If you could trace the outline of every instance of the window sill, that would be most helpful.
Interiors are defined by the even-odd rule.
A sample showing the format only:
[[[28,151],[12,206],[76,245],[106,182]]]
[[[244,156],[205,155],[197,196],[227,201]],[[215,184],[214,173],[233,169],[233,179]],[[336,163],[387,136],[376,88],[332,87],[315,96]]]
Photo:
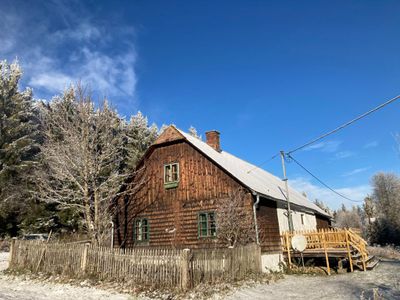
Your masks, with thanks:
[[[166,189],[170,189],[178,187],[178,182],[170,182],[168,183],[164,183],[165,190]]]
[[[134,246],[149,246],[149,240],[144,240],[146,241],[136,241],[134,242]]]
[[[218,237],[215,235],[213,236],[198,236],[198,239],[215,239]]]

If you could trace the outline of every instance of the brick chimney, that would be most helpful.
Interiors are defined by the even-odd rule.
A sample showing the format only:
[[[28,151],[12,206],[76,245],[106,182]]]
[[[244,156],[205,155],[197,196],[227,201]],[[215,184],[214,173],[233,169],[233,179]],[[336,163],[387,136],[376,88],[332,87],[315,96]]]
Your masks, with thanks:
[[[221,152],[220,141],[220,134],[219,132],[215,130],[210,130],[212,131],[208,131],[204,134],[206,134],[206,143],[217,151],[220,152]]]

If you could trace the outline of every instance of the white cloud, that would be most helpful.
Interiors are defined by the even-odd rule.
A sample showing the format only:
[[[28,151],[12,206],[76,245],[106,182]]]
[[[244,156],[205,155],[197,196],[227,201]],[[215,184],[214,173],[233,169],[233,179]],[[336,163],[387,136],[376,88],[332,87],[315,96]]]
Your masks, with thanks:
[[[364,147],[365,149],[369,148],[373,148],[378,146],[379,144],[379,143],[376,139],[375,141],[371,141],[371,142],[365,144]]]
[[[79,7],[71,8],[70,2],[49,2],[40,7],[32,7],[32,14],[21,14],[17,7],[11,4],[0,11],[0,38],[1,42],[0,53],[0,58],[14,59],[17,55],[24,71],[23,81],[33,88],[36,96],[48,97],[60,92],[71,84],[79,81],[88,86],[100,96],[117,97],[124,97],[124,101],[135,99],[137,78],[135,70],[136,62],[136,53],[133,40],[134,32],[132,28],[123,26],[113,27],[106,23],[98,23],[91,15],[79,2],[73,2]],[[38,14],[42,13],[47,10],[52,12],[51,16],[43,15],[42,22],[37,24],[33,18],[39,18]],[[53,26],[55,18],[61,20],[57,26]]]
[[[121,93],[129,95],[134,95],[136,84],[136,75],[134,69],[134,65],[136,61],[136,56],[134,51],[113,57],[85,48],[82,51],[84,58],[84,63],[81,70],[80,76],[84,82],[89,82],[101,91],[105,93],[117,94]]]
[[[342,176],[346,177],[355,175],[366,171],[370,169],[370,167],[366,167],[362,168],[357,168],[351,171],[344,173]]]
[[[36,76],[31,78],[31,79],[28,84],[34,87],[44,88],[49,91],[54,93],[58,93],[63,90],[67,88],[72,82],[73,84],[73,79],[67,75],[66,75],[62,73],[53,72],[49,70],[48,72],[43,73],[39,74]]]
[[[359,205],[363,202],[352,202],[345,199],[337,195],[328,189],[322,186],[317,185],[313,183],[308,179],[303,177],[297,177],[289,181],[290,185],[295,189],[300,192],[305,192],[308,198],[312,201],[318,199],[324,201],[332,209],[336,209],[340,207],[343,202],[346,206]],[[362,201],[367,195],[371,193],[371,187],[368,185],[356,185],[358,186],[337,187],[333,187],[336,191],[353,200]]]
[[[324,152],[333,153],[331,152],[336,152],[341,144],[342,144],[342,141],[328,141],[324,142],[320,142],[309,146],[305,148],[304,147],[304,151],[318,150]]]
[[[96,40],[102,37],[100,29],[88,23],[80,23],[82,24],[78,24],[75,28],[71,28],[54,32],[51,37],[54,41],[55,42],[62,42],[66,39],[71,39],[73,40],[86,42],[92,40]]]

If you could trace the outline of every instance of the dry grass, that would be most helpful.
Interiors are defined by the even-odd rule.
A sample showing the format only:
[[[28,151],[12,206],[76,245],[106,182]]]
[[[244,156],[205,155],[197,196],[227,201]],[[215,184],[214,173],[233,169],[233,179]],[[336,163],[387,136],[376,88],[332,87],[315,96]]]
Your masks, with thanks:
[[[370,255],[374,255],[378,257],[389,259],[393,259],[400,260],[400,249],[391,245],[387,245],[389,246],[374,246],[368,247],[368,252],[369,250]]]
[[[8,252],[10,247],[10,239],[5,239],[1,240],[0,238],[0,252]]]

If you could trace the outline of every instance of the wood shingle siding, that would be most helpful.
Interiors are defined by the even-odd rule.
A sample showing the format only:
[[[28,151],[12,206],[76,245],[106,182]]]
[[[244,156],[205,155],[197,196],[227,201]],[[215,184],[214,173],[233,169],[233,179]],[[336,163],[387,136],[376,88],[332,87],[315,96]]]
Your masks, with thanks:
[[[262,199],[257,209],[257,217],[259,229],[259,237],[260,241],[261,251],[265,253],[279,253],[281,250],[280,237],[279,224],[277,214],[277,207],[276,202],[270,200]]]
[[[333,227],[331,225],[330,219],[327,218],[319,215],[316,215],[317,230],[318,229],[325,229]]]
[[[173,141],[171,135],[168,135],[168,144],[160,146],[155,146],[142,162],[144,169],[142,176],[146,179],[146,183],[130,201],[126,210],[121,209],[116,220],[116,240],[122,247],[143,246],[151,246],[158,247],[170,246],[178,248],[188,247],[192,248],[217,247],[222,247],[216,238],[198,238],[198,213],[217,211],[219,199],[226,198],[232,192],[240,188],[240,184],[197,150],[183,140]],[[150,233],[148,242],[134,244],[133,235],[133,219],[144,217],[149,220]],[[179,163],[179,182],[176,188],[166,189],[164,185],[163,170],[164,165],[173,162]],[[252,214],[252,205],[253,201],[250,192],[246,198],[244,205],[249,214]],[[119,202],[120,209],[124,204],[121,198]],[[136,205],[142,207],[141,211],[135,210]],[[216,216],[218,225],[218,212]]]

